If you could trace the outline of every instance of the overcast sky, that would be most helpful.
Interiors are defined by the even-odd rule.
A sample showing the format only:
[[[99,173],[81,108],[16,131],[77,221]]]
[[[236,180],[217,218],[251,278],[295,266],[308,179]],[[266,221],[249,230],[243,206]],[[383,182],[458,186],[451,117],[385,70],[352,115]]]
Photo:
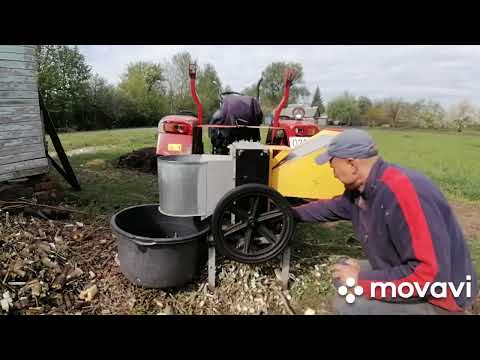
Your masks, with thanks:
[[[239,91],[258,80],[263,69],[273,61],[298,62],[303,65],[306,85],[313,92],[317,84],[320,88],[323,96],[326,101],[347,90],[357,96],[364,95],[374,98],[399,97],[409,100],[415,100],[423,98],[435,100],[447,106],[463,99],[467,99],[480,106],[480,46],[465,46],[461,45],[443,46],[411,46],[403,45],[381,46],[352,46],[340,45],[336,46],[316,45],[255,45],[247,46],[241,45],[152,46],[126,45],[120,46],[90,45],[80,47],[88,62],[97,73],[112,83],[118,83],[120,75],[126,68],[127,63],[141,60],[146,61],[162,61],[170,59],[175,53],[186,50],[190,52],[200,65],[210,63],[214,65],[224,85],[229,84],[233,90]]]

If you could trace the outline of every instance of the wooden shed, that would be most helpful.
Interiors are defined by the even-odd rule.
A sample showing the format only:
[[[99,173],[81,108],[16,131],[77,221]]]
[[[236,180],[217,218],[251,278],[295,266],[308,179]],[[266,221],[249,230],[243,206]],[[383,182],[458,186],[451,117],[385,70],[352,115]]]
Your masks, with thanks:
[[[34,56],[35,46],[29,45],[0,45],[0,182],[46,173],[50,170],[45,148],[45,132],[40,110],[36,64]]]

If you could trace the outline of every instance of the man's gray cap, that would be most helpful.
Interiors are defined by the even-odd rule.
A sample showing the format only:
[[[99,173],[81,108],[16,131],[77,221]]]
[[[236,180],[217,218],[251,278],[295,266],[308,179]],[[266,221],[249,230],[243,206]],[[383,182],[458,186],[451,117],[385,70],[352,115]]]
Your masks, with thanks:
[[[318,156],[315,160],[317,164],[322,165],[329,161],[334,157],[346,159],[348,158],[361,159],[368,158],[377,155],[378,152],[372,138],[366,131],[358,129],[348,129],[333,138],[328,147],[326,152]]]

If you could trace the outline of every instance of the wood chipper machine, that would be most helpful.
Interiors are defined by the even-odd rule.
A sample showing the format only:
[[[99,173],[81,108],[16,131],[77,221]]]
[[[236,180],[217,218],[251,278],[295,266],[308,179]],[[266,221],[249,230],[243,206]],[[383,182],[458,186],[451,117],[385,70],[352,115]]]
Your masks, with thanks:
[[[214,287],[215,261],[215,249],[229,259],[244,263],[255,264],[267,261],[278,256],[283,252],[282,269],[284,285],[288,282],[288,268],[290,253],[288,245],[294,236],[295,224],[290,203],[286,198],[298,198],[312,200],[329,199],[344,192],[344,185],[335,178],[329,164],[319,165],[315,164],[315,157],[325,151],[329,143],[340,132],[328,130],[323,130],[308,141],[293,149],[286,146],[266,145],[255,142],[240,141],[231,143],[229,155],[203,154],[180,155],[158,156],[159,212],[165,215],[175,217],[192,217],[210,223],[209,248],[209,286]]]
[[[261,144],[259,133],[260,124],[249,125],[240,115],[234,122],[203,125],[203,108],[196,91],[196,65],[190,65],[189,70],[191,94],[198,110],[198,116],[167,116],[160,121],[157,148],[157,158],[159,193],[159,213],[174,217],[193,217],[210,223],[209,248],[209,272],[210,286],[214,286],[215,262],[215,249],[228,258],[239,262],[253,264],[264,262],[283,254],[282,266],[284,281],[288,270],[290,252],[288,245],[294,236],[295,229],[291,199],[313,200],[329,199],[344,192],[344,185],[333,176],[333,171],[328,164],[320,166],[315,164],[314,158],[326,150],[329,143],[341,130],[320,130],[318,126],[304,120],[280,119],[281,112],[288,102],[290,89],[296,78],[294,70],[287,70],[284,77],[284,92],[280,103],[275,110],[273,119],[267,135],[266,144]],[[251,133],[243,133],[245,138],[236,136],[228,146],[228,151],[215,151],[211,154],[203,154],[202,127],[221,129],[249,129]],[[250,101],[254,104],[242,112],[246,116],[253,113],[258,120],[258,110],[254,100],[243,97],[244,103]],[[223,101],[224,108],[233,109],[232,102]],[[228,93],[229,96],[242,96],[242,94]],[[233,118],[226,110],[227,117]]]
[[[331,198],[344,192],[344,185],[335,178],[329,164],[317,165],[314,159],[326,150],[332,139],[339,134],[339,130],[325,129],[308,133],[308,140],[293,148],[287,145],[292,132],[281,127],[280,112],[288,100],[289,90],[296,75],[290,71],[286,73],[283,99],[276,110],[266,145],[256,141],[245,141],[242,136],[250,137],[253,133],[246,132],[227,146],[228,153],[203,154],[202,131],[203,110],[195,88],[195,67],[191,66],[189,74],[192,95],[198,110],[198,115],[171,115],[160,120],[157,148],[159,203],[127,208],[114,215],[111,220],[112,228],[118,239],[120,267],[123,273],[133,282],[142,286],[153,287],[179,286],[193,278],[195,264],[205,264],[198,254],[208,254],[208,275],[210,288],[215,286],[215,260],[217,251],[227,258],[242,263],[257,264],[282,256],[282,281],[285,288],[288,283],[290,252],[290,245],[295,233],[295,224],[290,199],[314,200]],[[219,129],[229,129],[247,127],[258,132],[258,125],[241,125],[242,116],[238,123],[225,125],[219,124],[207,125]],[[203,243],[209,251],[200,250]],[[241,97],[244,105],[247,98]]]

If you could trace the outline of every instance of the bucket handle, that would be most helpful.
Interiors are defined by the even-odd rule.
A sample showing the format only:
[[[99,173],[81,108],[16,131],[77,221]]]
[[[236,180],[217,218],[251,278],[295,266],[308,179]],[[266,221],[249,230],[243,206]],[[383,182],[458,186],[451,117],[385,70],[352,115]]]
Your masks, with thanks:
[[[134,236],[132,240],[136,243],[135,244],[142,246],[152,246],[157,244],[154,242],[144,242],[135,237]]]
[[[145,242],[140,240],[136,237],[132,237],[132,241],[137,245],[146,247],[158,245],[162,245],[161,244],[154,242]],[[185,241],[181,241],[178,243],[182,243]],[[174,244],[176,242],[171,242],[171,244]]]

